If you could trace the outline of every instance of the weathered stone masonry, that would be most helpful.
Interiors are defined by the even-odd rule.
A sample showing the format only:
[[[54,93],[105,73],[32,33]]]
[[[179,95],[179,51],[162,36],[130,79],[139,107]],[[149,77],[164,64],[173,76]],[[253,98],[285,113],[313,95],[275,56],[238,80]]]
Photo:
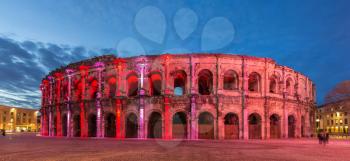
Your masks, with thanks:
[[[162,55],[156,55],[121,58],[110,55],[101,56],[68,65],[57,69],[44,78],[41,85],[42,97],[41,117],[42,123],[41,136],[92,137],[139,138],[188,139],[256,139],[309,137],[313,129],[313,115],[315,108],[315,86],[309,78],[285,66],[277,65],[271,58],[261,58],[249,56],[225,54],[183,54],[175,55],[166,54]]]

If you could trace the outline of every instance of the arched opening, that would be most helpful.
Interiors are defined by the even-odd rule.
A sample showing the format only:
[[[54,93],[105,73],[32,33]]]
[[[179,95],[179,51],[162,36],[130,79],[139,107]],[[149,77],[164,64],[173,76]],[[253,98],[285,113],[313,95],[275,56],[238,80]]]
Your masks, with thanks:
[[[162,79],[160,74],[158,73],[154,73],[150,75],[150,87],[151,95],[156,96],[157,96],[161,95],[162,85]]]
[[[212,115],[208,112],[204,112],[200,114],[198,120],[198,138],[201,139],[214,139],[214,119]]]
[[[305,137],[305,128],[304,130],[305,126],[305,119],[303,115],[301,118],[301,136],[304,137]]]
[[[108,113],[105,118],[105,137],[115,137],[116,135],[116,118],[114,114],[112,113]]]
[[[277,93],[277,81],[276,83],[277,78],[274,76],[273,75],[270,79],[269,90],[270,93]]]
[[[174,95],[179,95],[177,96],[184,95],[186,91],[186,84],[187,76],[185,72],[186,71],[180,70],[182,71],[176,71],[174,75]]]
[[[156,112],[152,112],[149,118],[148,123],[148,138],[162,138],[162,118],[160,113]]]
[[[97,118],[95,114],[90,114],[88,117],[88,137],[96,137],[97,127]]]
[[[270,116],[270,138],[280,138],[281,136],[281,130],[280,126],[281,128],[280,117],[276,114],[274,114]]]
[[[173,124],[172,131],[172,137],[175,138],[179,138],[184,139],[182,138],[187,138],[187,118],[185,113],[183,112],[178,112],[173,115],[173,121],[172,119]]]
[[[98,81],[95,79],[94,79],[90,81],[90,87],[89,85],[90,91],[90,98],[92,99],[96,99],[97,98],[98,86]]]
[[[111,76],[110,78],[109,76],[108,83],[108,95],[110,98],[114,98],[116,93],[116,80],[115,76]]]
[[[259,92],[260,90],[260,75],[258,73],[254,72],[250,74],[248,80],[248,90],[254,92]]]
[[[201,95],[210,95],[212,91],[213,87],[213,76],[212,72],[206,69],[204,69],[200,71],[198,75],[198,90]]]
[[[52,127],[53,129],[53,135],[56,136],[57,136],[57,116],[55,115],[54,114]]]
[[[132,113],[128,115],[126,119],[126,138],[137,138],[138,132],[138,120],[137,116],[133,113]]]
[[[46,123],[45,121],[46,125],[46,129],[45,130],[47,135],[49,135],[49,127],[50,129],[49,122],[49,114],[48,116],[46,112]]]
[[[290,138],[294,138],[295,136],[295,119],[293,115],[289,115],[288,118],[288,137]]]
[[[81,80],[77,80],[75,83],[74,88],[74,93],[76,102],[77,101],[81,101],[83,96],[82,97],[83,84]]]
[[[65,113],[62,118],[62,136],[67,136],[67,116]]]
[[[81,130],[80,119],[80,115],[74,115],[73,120],[73,136],[76,137],[80,137],[81,135]]]
[[[224,86],[224,90],[237,90],[238,88],[238,76],[236,72],[232,70],[229,70],[224,73],[224,80],[223,84]]]
[[[128,94],[129,97],[136,96],[137,96],[138,92],[138,77],[136,73],[134,73],[130,74],[127,78]]]
[[[224,117],[225,133],[225,139],[239,139],[239,120],[237,115],[233,113],[229,113]]]
[[[288,95],[292,95],[293,90],[292,92],[293,89],[292,88],[292,82],[291,78],[288,78],[286,81],[286,91]]]
[[[249,139],[259,139],[263,138],[261,136],[261,118],[259,114],[255,113],[254,113],[248,116],[250,117],[248,117],[249,123]]]

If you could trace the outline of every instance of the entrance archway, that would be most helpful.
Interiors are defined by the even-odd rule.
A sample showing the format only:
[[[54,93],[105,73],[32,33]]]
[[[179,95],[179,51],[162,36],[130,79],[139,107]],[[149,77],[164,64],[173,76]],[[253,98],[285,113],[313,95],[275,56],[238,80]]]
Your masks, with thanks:
[[[126,119],[126,138],[137,138],[138,132],[138,119],[136,115],[137,114],[132,113],[128,115]]]
[[[303,115],[301,118],[301,136],[304,137],[305,137],[305,119]]]
[[[178,138],[182,139],[187,138],[187,118],[185,113],[183,112],[176,112],[173,117],[172,137],[174,138]]]
[[[76,137],[80,137],[81,135],[81,130],[80,119],[80,115],[74,115],[73,120],[73,136]]]
[[[249,139],[261,139],[261,118],[259,114],[255,113],[252,113],[254,114],[249,115],[248,119],[249,121]]]
[[[63,115],[62,120],[62,136],[67,136],[67,115],[65,115],[67,114]]]
[[[293,115],[289,115],[288,118],[288,137],[290,138],[294,138],[295,136],[295,121],[296,121]]]
[[[233,113],[228,113],[224,118],[225,139],[239,139],[239,120],[237,115]]]
[[[152,112],[149,118],[148,125],[148,138],[162,138],[162,118],[160,113],[156,112]]]
[[[97,127],[97,122],[96,124],[97,118],[95,114],[90,114],[88,118],[88,137],[96,137]]]
[[[212,115],[208,112],[204,112],[200,114],[198,120],[198,138],[201,139],[214,139],[214,120]]]
[[[279,138],[281,137],[280,118],[277,114],[274,114],[270,116],[270,138]]]
[[[105,137],[115,137],[116,135],[116,118],[114,114],[112,113],[108,113],[105,118]]]

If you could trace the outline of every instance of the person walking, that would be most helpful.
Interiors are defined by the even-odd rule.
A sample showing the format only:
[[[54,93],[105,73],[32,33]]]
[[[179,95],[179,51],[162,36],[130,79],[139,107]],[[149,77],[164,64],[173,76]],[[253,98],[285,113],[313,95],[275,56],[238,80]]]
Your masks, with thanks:
[[[325,143],[328,144],[329,139],[329,135],[328,131],[326,131],[325,136]]]
[[[317,136],[319,141],[319,144],[322,144],[323,141],[322,136],[322,131],[320,131]]]

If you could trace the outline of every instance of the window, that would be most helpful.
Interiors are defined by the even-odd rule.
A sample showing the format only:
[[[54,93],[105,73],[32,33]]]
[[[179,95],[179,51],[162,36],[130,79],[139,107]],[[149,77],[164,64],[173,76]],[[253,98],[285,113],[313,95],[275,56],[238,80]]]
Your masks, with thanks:
[[[335,124],[334,123],[333,119],[332,121],[331,119],[331,125]]]
[[[330,120],[327,120],[327,125],[330,125]]]
[[[174,75],[174,95],[184,95],[186,91],[185,86],[186,88],[186,83],[187,77],[186,72],[182,70],[178,71],[176,71]]]
[[[238,89],[238,77],[235,71],[231,70],[229,70],[225,72],[224,77],[224,87],[222,87],[226,90],[233,90]]]
[[[212,91],[213,87],[213,75],[210,70],[205,69],[201,71],[200,71],[198,75],[198,90],[201,95],[210,95]]]
[[[348,119],[344,119],[344,124],[348,124]]]
[[[260,90],[260,75],[258,73],[254,72],[250,74],[248,80],[248,90],[254,92],[259,92]]]

